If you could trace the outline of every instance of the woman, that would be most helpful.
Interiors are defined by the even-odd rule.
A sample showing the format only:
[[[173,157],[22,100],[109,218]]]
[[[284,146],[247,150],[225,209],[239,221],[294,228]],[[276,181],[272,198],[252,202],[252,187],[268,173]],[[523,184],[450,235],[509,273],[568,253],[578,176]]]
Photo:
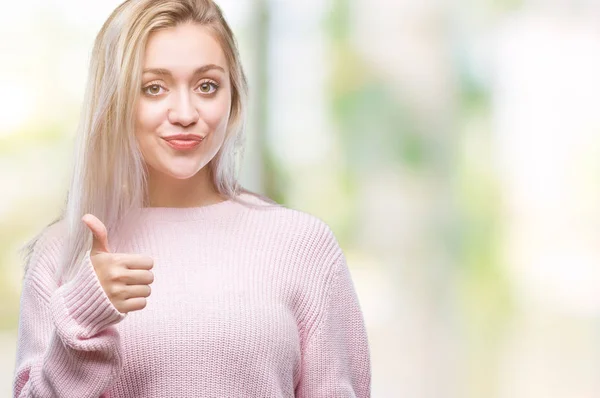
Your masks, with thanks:
[[[277,205],[240,187],[235,175],[241,147],[247,86],[234,38],[218,7],[211,0],[128,0],[118,7],[103,26],[95,42],[75,157],[74,173],[64,213],[29,244],[22,293],[14,387],[14,397],[366,397],[370,395],[370,357],[364,321],[343,252],[329,227],[315,216]]]

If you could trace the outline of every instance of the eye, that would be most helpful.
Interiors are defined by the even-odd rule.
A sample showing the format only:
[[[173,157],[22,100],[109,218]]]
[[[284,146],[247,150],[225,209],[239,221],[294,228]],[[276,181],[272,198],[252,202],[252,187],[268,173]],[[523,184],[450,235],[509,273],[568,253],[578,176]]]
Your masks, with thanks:
[[[143,88],[143,92],[148,95],[151,96],[157,96],[161,94],[161,89],[164,90],[166,89],[159,84],[155,83],[153,83]]]
[[[213,81],[208,80],[200,83],[198,87],[199,91],[203,94],[212,94],[218,90],[219,86],[217,83]]]

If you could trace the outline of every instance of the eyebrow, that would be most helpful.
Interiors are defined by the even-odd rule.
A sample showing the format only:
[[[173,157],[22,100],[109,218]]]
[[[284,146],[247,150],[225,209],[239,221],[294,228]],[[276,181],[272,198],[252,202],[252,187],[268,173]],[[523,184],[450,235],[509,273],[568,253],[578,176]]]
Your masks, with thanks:
[[[225,74],[225,69],[215,64],[208,64],[194,70],[193,75],[201,74],[213,69],[219,70]],[[160,68],[149,68],[143,70],[143,73],[150,73],[160,75],[172,76],[172,73],[168,69]]]

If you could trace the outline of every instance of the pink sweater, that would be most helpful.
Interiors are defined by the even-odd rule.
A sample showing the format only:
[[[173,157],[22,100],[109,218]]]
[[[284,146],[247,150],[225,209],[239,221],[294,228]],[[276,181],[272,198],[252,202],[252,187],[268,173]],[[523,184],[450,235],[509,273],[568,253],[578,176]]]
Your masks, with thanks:
[[[194,208],[147,208],[131,227],[129,238],[108,237],[113,252],[145,254],[154,257],[152,292],[145,309],[124,314],[117,311],[101,288],[87,253],[76,278],[60,287],[53,276],[64,240],[64,224],[60,222],[51,226],[37,245],[23,282],[14,385],[14,397],[132,397],[179,397],[369,397],[371,377],[368,341],[362,313],[344,255],[328,225],[312,215],[288,208],[256,209],[231,201]],[[260,200],[243,193],[243,199],[256,202]]]

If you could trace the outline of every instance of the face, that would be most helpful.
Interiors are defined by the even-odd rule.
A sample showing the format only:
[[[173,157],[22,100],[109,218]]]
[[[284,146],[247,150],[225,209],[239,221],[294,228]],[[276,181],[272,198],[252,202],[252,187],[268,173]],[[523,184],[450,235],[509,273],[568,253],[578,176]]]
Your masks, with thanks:
[[[231,101],[231,94],[228,68],[224,54],[219,44],[205,27],[195,24],[183,24],[175,27],[153,32],[149,37],[144,60],[140,99],[137,107],[135,135],[145,161],[151,173],[158,173],[178,179],[187,179],[197,174],[216,154],[223,143],[230,113]],[[191,149],[174,148],[177,142],[164,139],[176,134],[195,135],[204,138]],[[179,141],[180,144],[189,146],[190,141]]]

